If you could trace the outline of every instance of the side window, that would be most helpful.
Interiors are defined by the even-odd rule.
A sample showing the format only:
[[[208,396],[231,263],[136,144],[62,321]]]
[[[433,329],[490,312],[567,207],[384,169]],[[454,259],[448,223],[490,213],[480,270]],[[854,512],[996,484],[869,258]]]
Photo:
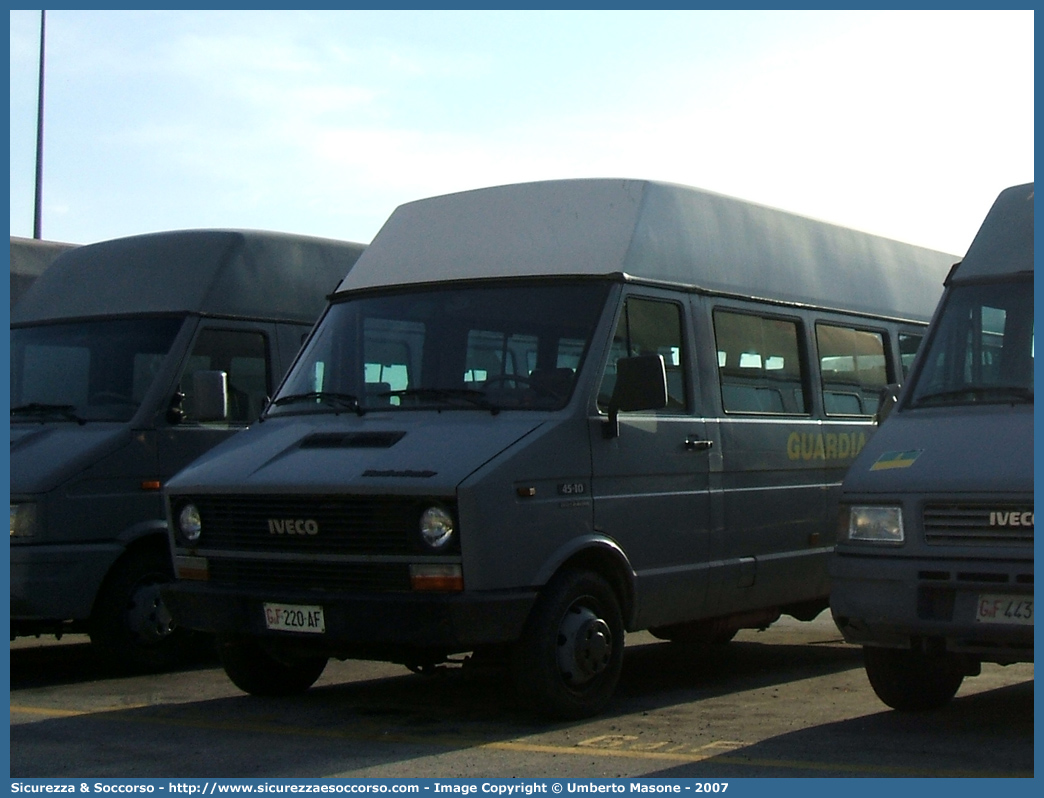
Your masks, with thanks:
[[[900,352],[902,375],[904,379],[908,374],[911,366],[921,343],[923,339],[923,335],[904,332],[899,332],[898,339]]]
[[[623,357],[653,354],[662,354],[666,369],[668,394],[667,408],[659,412],[671,413],[684,412],[688,407],[686,387],[688,370],[684,344],[681,305],[671,302],[630,297],[626,301],[616,329],[598,397],[599,410],[607,411],[616,378],[616,362]]]
[[[719,378],[723,407],[726,412],[781,414],[808,414],[804,386],[806,382],[799,346],[798,325],[795,321],[721,310],[715,310],[714,322]]]
[[[186,421],[194,420],[192,375],[199,370],[218,370],[226,372],[228,384],[229,423],[250,424],[259,416],[269,391],[269,364],[266,336],[259,332],[204,329],[198,336],[182,374],[179,389],[185,396],[183,404]]]
[[[888,382],[883,334],[874,332],[819,323],[816,327],[819,353],[825,412],[831,415],[873,415],[877,409],[879,392]]]

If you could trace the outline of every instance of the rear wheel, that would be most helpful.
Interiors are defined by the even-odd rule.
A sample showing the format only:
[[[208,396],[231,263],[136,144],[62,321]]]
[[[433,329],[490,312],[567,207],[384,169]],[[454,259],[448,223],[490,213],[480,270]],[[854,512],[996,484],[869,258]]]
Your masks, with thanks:
[[[620,602],[609,584],[599,574],[583,571],[566,571],[559,574],[548,584],[534,608],[512,657],[512,675],[522,703],[550,716],[565,718],[580,718],[596,714],[607,704],[617,684],[622,667],[624,632]]]
[[[936,709],[944,705],[954,697],[964,678],[964,672],[957,657],[947,654],[931,655],[918,651],[865,646],[863,650],[865,669],[872,688],[883,702],[894,709],[908,711]]]
[[[238,688],[249,694],[261,696],[287,696],[305,692],[318,680],[326,666],[329,658],[317,655],[293,656],[276,656],[255,640],[247,638],[220,638],[217,645],[219,658],[228,677]]]

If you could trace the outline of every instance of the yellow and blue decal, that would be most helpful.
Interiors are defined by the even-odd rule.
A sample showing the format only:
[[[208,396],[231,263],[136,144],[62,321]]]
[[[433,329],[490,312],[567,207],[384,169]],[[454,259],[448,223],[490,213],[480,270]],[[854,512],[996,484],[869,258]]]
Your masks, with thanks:
[[[870,468],[871,471],[907,468],[913,465],[917,458],[922,454],[923,450],[909,450],[905,451],[891,451],[882,453]]]

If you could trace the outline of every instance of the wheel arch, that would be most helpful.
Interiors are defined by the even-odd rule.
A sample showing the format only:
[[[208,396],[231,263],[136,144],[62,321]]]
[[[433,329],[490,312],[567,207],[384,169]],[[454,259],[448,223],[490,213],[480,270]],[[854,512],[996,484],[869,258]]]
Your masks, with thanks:
[[[566,570],[585,570],[593,572],[606,579],[619,601],[626,629],[631,629],[637,606],[635,592],[635,573],[625,553],[613,540],[597,536],[589,536],[575,540],[558,552],[538,575],[537,585],[547,585],[555,575]]]

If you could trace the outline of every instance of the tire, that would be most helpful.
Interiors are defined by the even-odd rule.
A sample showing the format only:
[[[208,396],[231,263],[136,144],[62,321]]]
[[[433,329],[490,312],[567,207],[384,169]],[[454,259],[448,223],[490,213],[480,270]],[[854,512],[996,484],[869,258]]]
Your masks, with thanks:
[[[891,708],[902,711],[915,711],[936,709],[943,706],[953,698],[964,679],[964,672],[958,659],[952,655],[928,655],[918,651],[865,646],[863,650],[865,669],[871,685],[878,697]]]
[[[315,655],[278,658],[258,642],[248,638],[219,638],[217,645],[219,659],[230,680],[241,690],[251,695],[264,696],[284,696],[300,694],[308,690],[320,678],[329,658]]]
[[[722,646],[730,642],[740,630],[734,627],[716,625],[712,620],[708,622],[695,622],[662,627],[649,628],[649,632],[654,636],[660,639],[669,641],[683,647]]]
[[[624,643],[624,629],[619,599],[607,582],[594,572],[566,571],[557,575],[546,587],[534,608],[512,656],[512,676],[522,704],[550,717],[576,719],[594,715],[604,708],[614,692],[622,667]]]
[[[165,549],[144,548],[127,553],[116,563],[99,592],[89,621],[88,632],[95,651],[108,665],[125,670],[161,670],[185,663],[201,652],[202,642],[207,637],[177,627],[162,599],[160,587],[174,579],[169,555]]]

